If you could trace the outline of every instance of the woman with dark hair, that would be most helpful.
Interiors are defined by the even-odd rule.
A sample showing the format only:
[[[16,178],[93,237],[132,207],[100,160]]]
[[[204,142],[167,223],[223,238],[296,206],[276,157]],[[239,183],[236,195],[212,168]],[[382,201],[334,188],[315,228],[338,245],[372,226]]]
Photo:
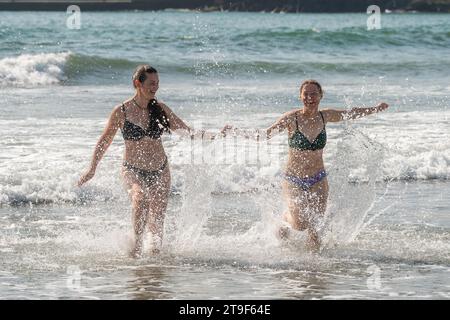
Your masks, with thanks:
[[[155,96],[159,86],[159,79],[157,70],[148,65],[142,65],[137,67],[132,79],[135,90],[135,95],[113,109],[103,133],[97,143],[89,170],[79,179],[78,186],[82,185],[92,178],[101,159],[112,142],[117,130],[121,129],[125,143],[125,150],[122,171],[123,179],[132,202],[134,235],[135,235],[134,245],[131,251],[131,256],[139,257],[142,253],[144,231],[147,225],[152,236],[152,254],[158,254],[162,243],[164,218],[168,202],[170,187],[170,174],[167,157],[160,136],[165,132],[174,131],[183,135],[198,136],[195,132],[190,128],[163,103],[156,100]],[[213,139],[216,135],[201,130],[201,138]]]
[[[291,228],[299,231],[308,230],[308,248],[313,251],[318,251],[321,245],[318,233],[318,221],[323,217],[326,210],[328,197],[328,185],[326,172],[323,159],[323,150],[326,144],[327,138],[325,125],[329,122],[337,122],[347,119],[355,119],[388,109],[387,103],[381,103],[374,107],[364,108],[355,108],[348,110],[325,109],[319,111],[319,104],[323,96],[322,86],[316,80],[306,80],[301,84],[299,92],[300,100],[303,104],[303,108],[293,110],[284,114],[271,126],[262,133],[269,139],[274,135],[287,130],[289,147],[287,164],[284,170],[282,188],[289,208],[283,215],[283,219],[289,226],[280,228],[279,232],[280,238],[287,238]],[[248,133],[244,133],[245,137],[254,136]]]

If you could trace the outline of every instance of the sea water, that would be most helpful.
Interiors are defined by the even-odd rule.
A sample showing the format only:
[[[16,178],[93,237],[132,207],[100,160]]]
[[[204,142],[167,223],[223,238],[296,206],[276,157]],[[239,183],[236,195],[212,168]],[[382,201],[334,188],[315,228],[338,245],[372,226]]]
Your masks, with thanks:
[[[450,295],[450,197],[450,108],[450,16],[445,14],[381,14],[381,30],[367,30],[367,14],[303,14],[164,12],[82,12],[80,29],[67,29],[65,12],[0,12],[0,298],[5,299],[329,299],[448,299]],[[287,138],[284,133],[266,142],[231,137],[210,142],[194,142],[173,134],[162,138],[170,163],[172,183],[162,254],[135,260],[127,257],[131,233],[131,206],[120,177],[124,143],[119,132],[99,166],[94,179],[80,189],[75,183],[87,168],[95,145],[113,108],[133,94],[131,76],[136,65],[147,62],[159,70],[160,86],[157,96],[190,126],[217,132],[225,123],[251,130],[267,128],[285,112],[301,107],[298,97],[298,85],[307,78],[317,79],[325,89],[321,108],[349,109],[387,102],[391,107],[385,112],[357,120],[327,125],[328,141],[324,156],[331,191],[323,236],[325,247],[319,255],[306,252],[301,232],[293,242],[280,242],[275,235],[284,207],[279,178],[287,159]]]

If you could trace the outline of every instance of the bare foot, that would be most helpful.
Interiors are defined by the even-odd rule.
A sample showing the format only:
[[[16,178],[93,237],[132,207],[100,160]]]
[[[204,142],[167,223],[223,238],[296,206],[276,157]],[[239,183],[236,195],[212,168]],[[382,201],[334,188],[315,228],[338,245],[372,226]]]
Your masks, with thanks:
[[[136,250],[131,250],[129,253],[129,257],[134,259],[138,259],[142,257],[142,253]]]
[[[306,246],[307,250],[311,252],[312,253],[320,253],[321,249],[321,244],[319,240],[317,239],[313,239],[310,237],[307,241]]]
[[[135,245],[134,248],[131,249],[129,253],[129,256],[132,258],[138,259],[142,257],[142,246]]]
[[[150,251],[151,255],[156,255],[160,254],[161,249],[162,245],[162,240],[160,236],[151,234],[150,237],[150,244],[149,242]]]
[[[288,240],[288,239],[290,235],[290,228],[286,226],[285,226],[278,228],[278,232],[277,235],[280,240]]]

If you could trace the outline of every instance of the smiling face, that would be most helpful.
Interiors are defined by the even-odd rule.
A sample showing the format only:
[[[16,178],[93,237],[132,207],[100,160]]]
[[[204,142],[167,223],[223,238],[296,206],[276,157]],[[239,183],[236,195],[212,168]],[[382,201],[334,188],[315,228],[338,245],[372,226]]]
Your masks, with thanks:
[[[135,80],[135,84],[136,88],[144,98],[149,100],[154,98],[158,89],[159,89],[159,78],[158,73],[145,73],[145,80],[142,82],[138,81],[140,80]]]
[[[132,78],[133,80],[133,84],[137,91],[137,94],[146,100],[150,100],[155,98],[156,93],[159,88],[159,78],[157,70],[149,65],[141,65],[136,68]]]
[[[300,93],[300,98],[303,103],[305,108],[311,110],[319,109],[318,108],[319,104],[322,97],[322,93],[321,89],[317,84],[313,83],[309,83],[305,85],[304,85],[300,88],[301,92]]]

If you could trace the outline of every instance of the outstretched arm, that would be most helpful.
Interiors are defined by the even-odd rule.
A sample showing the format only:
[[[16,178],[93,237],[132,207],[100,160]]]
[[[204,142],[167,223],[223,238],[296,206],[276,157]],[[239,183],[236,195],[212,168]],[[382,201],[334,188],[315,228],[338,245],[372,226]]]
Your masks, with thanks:
[[[295,112],[291,111],[282,115],[281,117],[268,128],[264,130],[265,138],[268,140],[272,138],[274,136],[285,131],[292,120],[292,117],[295,116]]]
[[[160,103],[168,118],[171,130],[182,136],[186,137],[190,137],[192,139],[198,139],[213,140],[219,133],[212,133],[202,129],[196,130],[190,127],[171,110],[166,104]],[[229,129],[229,126],[225,126],[220,132],[220,134],[224,135],[226,130]]]
[[[385,103],[381,103],[376,106],[367,108],[353,108],[350,110],[344,110],[326,109],[322,111],[323,114],[327,122],[337,122],[345,120],[354,119],[360,118],[368,115],[386,110],[389,106]]]
[[[107,124],[103,132],[96,145],[89,169],[86,173],[84,173],[78,182],[78,186],[82,185],[91,179],[94,175],[98,164],[102,158],[108,148],[112,142],[117,131],[120,126],[120,106],[115,108],[110,116]]]
[[[259,141],[260,140],[268,140],[280,133],[286,130],[290,122],[293,121],[295,114],[295,110],[284,114],[267,129],[244,129],[234,128],[233,130],[229,130],[230,128],[229,126],[224,128],[227,131],[232,131],[234,136],[238,136]]]

